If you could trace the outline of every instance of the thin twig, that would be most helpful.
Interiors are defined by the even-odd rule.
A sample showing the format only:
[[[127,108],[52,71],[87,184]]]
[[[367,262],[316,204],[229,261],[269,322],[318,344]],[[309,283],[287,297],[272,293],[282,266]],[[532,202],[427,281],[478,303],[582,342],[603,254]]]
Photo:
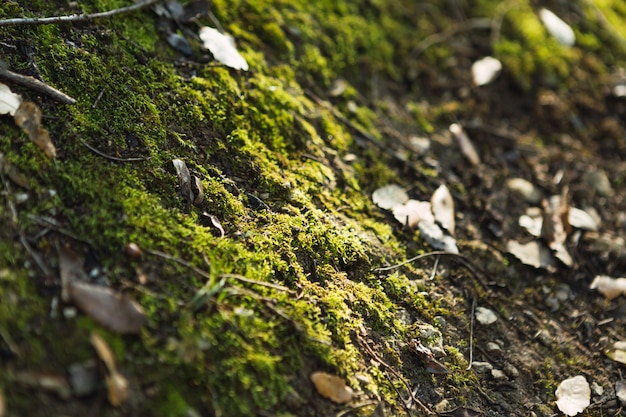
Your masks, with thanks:
[[[413,54],[415,57],[419,57],[426,50],[434,45],[445,41],[457,34],[475,29],[483,29],[491,27],[491,20],[484,18],[472,18],[461,24],[455,25],[444,31],[430,35],[417,44],[414,50]]]
[[[73,104],[77,101],[75,99],[39,80],[33,77],[16,73],[4,68],[0,68],[0,78],[13,82],[40,92],[64,104]]]
[[[378,268],[374,269],[373,272],[377,273],[390,271],[396,269],[420,259],[432,256],[449,256],[456,260],[463,266],[476,278],[486,291],[490,291],[488,283],[482,277],[486,275],[482,271],[479,273],[479,269],[474,265],[470,259],[463,255],[441,251],[434,251],[419,255],[397,264],[386,267]]]
[[[213,277],[207,272],[199,268],[184,260],[166,253],[154,250],[144,249],[144,251],[151,254],[177,263],[191,270],[202,277],[208,280],[213,280]],[[255,280],[235,274],[220,274],[217,278],[235,279],[242,282],[266,287],[286,292],[295,294],[295,291],[283,286],[276,284]]]
[[[472,297],[471,315],[470,324],[469,347],[469,364],[466,370],[467,372],[471,369],[473,362],[473,337],[474,325],[474,321],[476,302],[476,297]]]
[[[412,401],[413,401],[421,407],[423,411],[429,415],[433,415],[434,413],[414,395],[412,390],[405,378],[392,367],[383,361],[373,350],[369,345],[360,335],[356,334],[356,337],[360,345],[365,349],[368,354],[397,378],[404,384],[408,391]],[[410,409],[407,409],[410,415]]]
[[[100,12],[91,14],[78,14],[40,18],[16,18],[0,20],[0,26],[27,25],[40,25],[60,23],[84,21],[110,17],[119,14],[134,11],[155,3],[160,0],[144,0],[129,6],[104,12]]]
[[[432,280],[435,278],[436,272],[437,271],[440,258],[440,255],[439,255],[436,257],[435,264],[433,267],[432,274],[431,272],[430,280]]]
[[[92,105],[92,109],[95,109],[100,101],[105,91],[105,90],[103,87],[97,96],[93,104]]]
[[[149,157],[122,158],[116,157],[107,154],[90,145],[79,137],[79,141],[86,147],[95,153],[103,157],[114,161],[121,162],[133,162],[149,160],[151,158]]]
[[[362,137],[366,139],[367,141],[380,149],[388,155],[415,171],[415,168],[408,162],[406,158],[393,150],[387,147],[380,141],[360,127],[355,124],[338,111],[332,106],[325,102],[315,94],[309,90],[304,90],[305,95],[311,99],[317,104],[330,111],[335,118],[339,121],[358,133]]]

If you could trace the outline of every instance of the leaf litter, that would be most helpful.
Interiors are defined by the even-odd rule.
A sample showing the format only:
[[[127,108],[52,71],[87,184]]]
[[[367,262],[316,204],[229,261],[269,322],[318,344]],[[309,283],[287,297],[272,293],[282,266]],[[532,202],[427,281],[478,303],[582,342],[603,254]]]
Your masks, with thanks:
[[[7,85],[0,83],[0,114],[8,114],[14,117],[15,124],[21,128],[29,137],[30,140],[34,143],[50,158],[56,157],[56,149],[50,137],[48,131],[42,126],[42,113],[40,108],[35,103],[28,101],[23,101],[20,95],[13,93]]]
[[[374,191],[372,195],[373,202],[381,208],[392,211],[395,219],[405,226],[411,229],[417,228],[420,232],[420,236],[430,245],[434,248],[455,254],[459,253],[456,241],[452,236],[445,234],[439,223],[452,234],[455,228],[454,213],[454,204],[451,194],[445,185],[441,185],[433,194],[431,198],[432,202],[409,199],[408,195],[403,188],[396,184],[389,184]]]
[[[577,376],[563,380],[557,388],[555,393],[557,406],[561,412],[568,416],[574,416],[584,411],[590,404],[591,389],[585,377],[581,375],[577,375]]]
[[[344,379],[334,375],[323,372],[315,372],[310,375],[311,381],[319,394],[325,398],[339,404],[343,404],[351,401],[354,396],[354,392],[347,384]]]
[[[230,35],[222,33],[216,29],[204,25],[199,31],[199,36],[202,41],[205,48],[209,50],[217,61],[233,69],[247,71],[249,68],[248,64],[243,56],[241,56],[236,47],[234,39]]]
[[[124,334],[138,333],[146,322],[146,315],[141,306],[134,300],[109,288],[85,282],[86,274],[83,269],[83,259],[70,248],[63,247],[58,250],[62,288],[62,300],[73,302],[79,309],[103,326],[113,331]]]
[[[117,407],[127,400],[128,396],[128,381],[122,374],[118,372],[115,359],[112,351],[106,342],[96,333],[92,331],[90,340],[92,345],[98,356],[105,366],[106,370],[105,377],[109,401],[112,405]]]

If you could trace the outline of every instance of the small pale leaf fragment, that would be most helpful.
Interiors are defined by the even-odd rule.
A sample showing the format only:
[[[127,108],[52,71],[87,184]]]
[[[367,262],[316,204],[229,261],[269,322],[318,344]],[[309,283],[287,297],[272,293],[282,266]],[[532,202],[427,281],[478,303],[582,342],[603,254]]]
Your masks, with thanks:
[[[595,189],[599,194],[606,197],[610,197],[614,192],[607,174],[604,170],[599,169],[595,170],[586,172],[583,176],[583,181],[588,185]]]
[[[431,198],[431,207],[436,221],[440,224],[452,235],[454,235],[455,229],[455,216],[454,201],[450,192],[446,186],[442,183],[433,194]]]
[[[311,380],[319,394],[328,399],[336,403],[341,404],[351,401],[354,395],[353,390],[346,384],[345,380],[337,376],[322,372],[316,372],[310,375]]]
[[[116,332],[125,334],[132,333],[138,333],[146,322],[146,316],[141,306],[134,300],[126,296],[113,291],[109,288],[76,281],[70,283],[69,288],[69,294],[72,301],[86,314],[102,325]]]
[[[623,294],[626,294],[626,278],[612,278],[608,276],[598,275],[594,279],[590,286],[590,289],[597,289],[603,296],[609,300],[616,298]]]
[[[617,381],[615,385],[615,389],[616,395],[620,402],[622,406],[626,406],[626,382],[625,384],[621,379]]]
[[[98,356],[102,361],[104,363],[107,370],[105,379],[108,393],[108,400],[112,405],[117,407],[128,398],[128,383],[125,377],[118,372],[115,360],[113,353],[107,343],[96,333],[92,331],[91,336],[91,342]]]
[[[449,129],[459,146],[463,155],[464,155],[472,165],[477,166],[480,164],[480,157],[473,144],[465,132],[461,125],[455,123],[450,125]]]
[[[9,114],[13,117],[22,102],[21,96],[12,92],[6,84],[0,83],[0,114]]]
[[[420,236],[430,245],[435,249],[439,249],[452,254],[458,254],[459,251],[454,238],[445,234],[437,224],[430,220],[420,220],[418,223],[418,227],[420,231]]]
[[[560,43],[565,46],[572,47],[575,43],[575,34],[571,27],[554,13],[547,9],[542,8],[539,13],[540,18],[549,33]]]
[[[246,61],[237,50],[233,38],[229,35],[220,33],[219,31],[213,28],[205,26],[200,29],[199,34],[200,39],[203,41],[204,47],[208,49],[213,55],[216,60],[225,65],[234,69],[247,71],[249,67]]]
[[[580,229],[597,232],[599,226],[597,222],[590,214],[583,210],[574,207],[570,207],[569,212],[569,222],[570,226]]]
[[[614,342],[611,347],[605,351],[605,354],[612,360],[616,362],[621,363],[626,365],[626,343],[622,341]]]
[[[498,318],[496,314],[491,310],[487,308],[483,307],[476,307],[476,320],[480,323],[484,325],[488,325],[494,323]]]
[[[495,79],[502,69],[502,65],[500,61],[493,57],[487,56],[477,61],[472,65],[471,70],[474,84],[478,86],[482,86],[491,83]]]
[[[434,217],[431,211],[431,204],[428,202],[413,200],[408,200],[405,204],[397,205],[393,207],[392,211],[395,218],[402,224],[411,228],[415,228],[420,220],[426,220],[434,224]]]
[[[507,242],[507,251],[519,259],[522,263],[538,268],[543,268],[550,269],[554,267],[554,258],[550,250],[544,246],[541,242],[534,241],[524,244],[520,244],[519,242],[510,240],[512,241]]]
[[[557,388],[555,394],[557,399],[556,403],[559,410],[568,416],[573,416],[585,410],[590,404],[591,389],[584,376],[580,375],[564,380]]]
[[[194,200],[194,195],[192,189],[192,181],[190,173],[187,167],[185,162],[179,159],[173,159],[172,162],[175,168],[179,182],[180,192],[190,206]]]
[[[396,206],[401,205],[407,202],[409,198],[407,194],[402,187],[396,184],[389,184],[374,191],[372,195],[373,202],[379,207],[383,209],[390,210]]]
[[[530,182],[522,178],[512,178],[507,181],[507,187],[512,191],[519,195],[527,202],[531,204],[536,204],[540,202],[542,197],[542,193],[540,189]]]

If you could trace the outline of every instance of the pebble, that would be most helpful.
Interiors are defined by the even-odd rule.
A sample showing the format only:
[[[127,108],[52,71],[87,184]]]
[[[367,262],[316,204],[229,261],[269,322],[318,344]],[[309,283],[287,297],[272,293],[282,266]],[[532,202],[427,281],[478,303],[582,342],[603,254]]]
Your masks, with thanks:
[[[505,374],[509,377],[513,379],[517,378],[519,376],[519,372],[516,367],[509,363],[508,363],[504,366],[503,370]]]
[[[498,355],[502,354],[502,348],[498,343],[492,342],[488,342],[486,346],[487,353],[488,352],[492,354],[498,354]]]
[[[504,371],[497,369],[492,369],[491,372],[493,378],[497,381],[504,381],[508,380],[508,378]]]
[[[472,364],[472,368],[478,373],[485,373],[489,372],[493,370],[493,365],[488,362],[473,362]]]

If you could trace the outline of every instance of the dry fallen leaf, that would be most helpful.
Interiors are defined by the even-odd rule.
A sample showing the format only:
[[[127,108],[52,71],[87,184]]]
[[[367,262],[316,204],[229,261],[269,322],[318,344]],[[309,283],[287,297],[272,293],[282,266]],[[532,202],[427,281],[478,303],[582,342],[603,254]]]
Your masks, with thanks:
[[[47,130],[41,125],[42,114],[41,110],[35,103],[29,102],[22,102],[14,115],[15,122],[23,131],[29,135],[30,140],[34,142],[49,158],[54,158],[56,155],[56,149],[50,138]]]
[[[454,201],[450,192],[446,186],[441,184],[433,194],[431,198],[431,207],[436,221],[448,231],[452,235],[454,235],[455,229],[455,216]]]
[[[542,231],[542,236],[549,246],[554,252],[555,256],[567,266],[573,266],[573,260],[566,247],[567,236],[571,229],[569,222],[569,212],[570,208],[567,199],[568,191],[566,187],[561,195],[555,195],[542,201],[543,216]]]
[[[374,191],[372,195],[373,202],[379,207],[383,209],[390,210],[397,206],[404,204],[410,199],[407,194],[402,187],[396,184],[389,184]]]
[[[616,298],[623,294],[626,294],[626,278],[612,278],[607,276],[598,275],[594,279],[590,286],[590,289],[596,289],[605,297],[609,300]]]
[[[322,372],[316,372],[310,375],[311,380],[319,394],[328,399],[336,403],[341,404],[351,401],[354,395],[353,390],[346,384],[345,380],[337,376]]]
[[[544,268],[549,270],[554,268],[554,258],[552,255],[551,251],[540,242],[532,241],[525,244],[520,244],[519,242],[511,240],[507,242],[507,251],[519,259],[523,263],[538,268]]]
[[[199,34],[200,39],[203,41],[204,47],[209,50],[217,61],[231,68],[246,71],[249,69],[248,65],[246,61],[239,53],[236,48],[233,38],[229,35],[220,33],[217,29],[205,26],[200,29]]]
[[[128,398],[128,383],[125,377],[119,373],[116,367],[115,359],[112,351],[103,339],[97,334],[93,332],[91,334],[91,342],[98,356],[104,364],[107,370],[105,379],[107,387],[109,402],[114,406],[118,406]]]
[[[584,376],[580,375],[564,380],[557,388],[555,394],[557,399],[556,403],[559,410],[568,416],[574,416],[582,411],[589,406],[590,402],[591,389]]]
[[[203,212],[202,215],[208,218],[213,226],[218,232],[219,233],[219,237],[224,237],[225,235],[225,231],[218,218],[214,215],[210,214],[206,212]]]
[[[575,44],[575,33],[569,25],[552,12],[544,8],[542,8],[539,13],[540,19],[550,34],[555,38],[563,45],[571,47]]]
[[[541,201],[542,195],[541,190],[536,186],[530,182],[524,179],[520,178],[513,178],[508,180],[507,181],[507,187],[512,191],[519,195],[527,202],[531,204],[537,204]]]
[[[6,84],[0,83],[0,114],[9,114],[13,117],[22,102],[22,98],[20,95],[13,93],[10,89]]]
[[[473,144],[465,132],[461,125],[455,123],[450,125],[449,129],[452,134],[454,138],[457,142],[463,154],[466,158],[472,165],[476,166],[480,164],[480,157]]]
[[[86,314],[102,325],[116,332],[127,334],[128,333],[138,333],[146,321],[146,316],[141,306],[134,300],[124,295],[118,293],[108,288],[77,281],[72,281],[69,286],[69,294],[72,301]]]
[[[420,220],[426,220],[433,224],[435,221],[431,211],[431,204],[428,202],[413,200],[409,200],[405,203],[392,207],[392,211],[395,218],[402,224],[410,228],[415,228]]]
[[[616,395],[620,402],[621,406],[626,406],[626,385],[622,380],[618,380],[615,385],[615,389]]]
[[[455,239],[449,235],[445,235],[439,226],[432,221],[426,220],[420,220],[418,223],[418,228],[420,231],[420,236],[430,245],[436,249],[439,249],[452,254],[458,254],[459,252]]]
[[[498,75],[502,69],[502,65],[500,61],[495,58],[489,56],[481,59],[473,63],[471,69],[473,81],[476,86],[482,86],[491,83]]]
[[[622,364],[626,364],[626,342],[622,341],[614,342],[611,347],[605,350],[605,355],[614,361]]]
[[[179,182],[180,192],[187,202],[189,206],[194,200],[194,195],[192,189],[192,181],[190,173],[184,161],[175,158],[172,162],[175,168],[176,172]]]

